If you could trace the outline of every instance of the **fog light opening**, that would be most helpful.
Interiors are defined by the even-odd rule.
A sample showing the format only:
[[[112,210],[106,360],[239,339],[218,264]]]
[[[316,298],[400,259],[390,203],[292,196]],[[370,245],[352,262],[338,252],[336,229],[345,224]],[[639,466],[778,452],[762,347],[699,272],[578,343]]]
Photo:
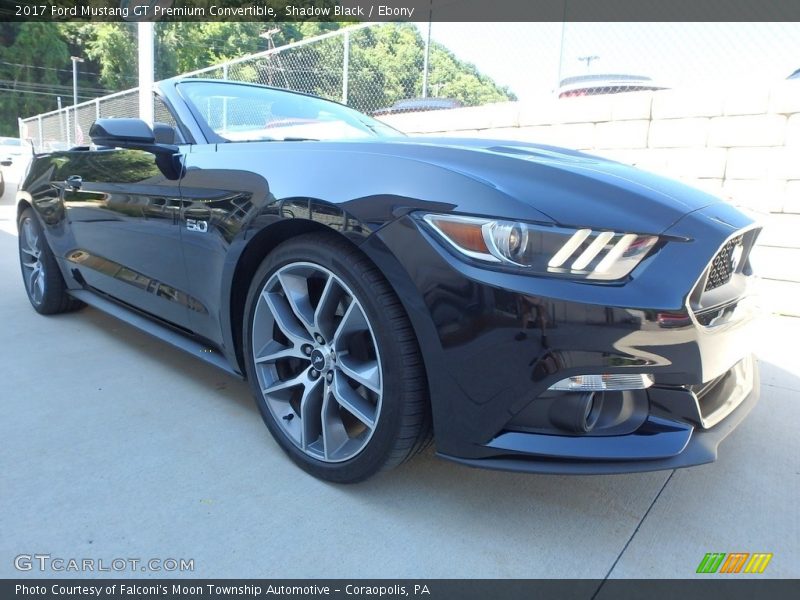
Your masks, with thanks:
[[[584,431],[589,432],[594,428],[597,423],[602,409],[604,393],[592,393],[590,394],[584,394],[589,396],[586,406],[584,421]]]
[[[603,399],[603,393],[589,392],[585,393],[566,393],[563,398],[557,399],[552,406],[550,418],[557,427],[573,433],[589,433],[596,425],[602,411]]]

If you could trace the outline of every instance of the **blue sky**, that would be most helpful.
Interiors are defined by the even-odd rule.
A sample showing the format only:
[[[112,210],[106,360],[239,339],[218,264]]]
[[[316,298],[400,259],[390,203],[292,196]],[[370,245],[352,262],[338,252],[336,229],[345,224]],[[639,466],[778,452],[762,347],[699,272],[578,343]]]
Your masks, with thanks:
[[[593,73],[626,73],[646,75],[670,87],[700,86],[759,85],[784,79],[794,70],[800,68],[800,23],[567,23],[563,28],[563,60],[560,77],[588,73],[585,64],[577,59],[582,56],[599,56],[590,66]],[[562,34],[562,23],[436,23],[432,24],[432,37],[500,82],[509,86],[522,100],[553,91],[558,81]],[[418,23],[424,37],[428,23]]]

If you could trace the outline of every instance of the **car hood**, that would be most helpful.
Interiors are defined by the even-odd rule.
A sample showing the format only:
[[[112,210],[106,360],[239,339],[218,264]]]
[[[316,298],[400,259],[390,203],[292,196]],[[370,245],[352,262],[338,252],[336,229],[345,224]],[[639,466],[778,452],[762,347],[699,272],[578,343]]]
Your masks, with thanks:
[[[529,206],[562,225],[615,229],[622,228],[643,233],[661,233],[687,214],[721,201],[716,197],[673,180],[603,158],[552,146],[500,140],[456,138],[407,137],[371,143],[370,152],[384,154],[426,162],[481,182]],[[492,214],[496,207],[485,207],[486,214]]]

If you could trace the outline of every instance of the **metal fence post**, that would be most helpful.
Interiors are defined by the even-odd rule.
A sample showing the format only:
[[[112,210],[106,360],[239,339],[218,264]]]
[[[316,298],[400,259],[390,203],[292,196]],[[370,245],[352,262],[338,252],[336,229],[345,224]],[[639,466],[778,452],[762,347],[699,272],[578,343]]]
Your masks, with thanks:
[[[66,130],[67,146],[70,147],[72,146],[71,139],[71,131],[69,113],[69,107],[65,107],[64,119],[66,126]]]
[[[226,62],[226,64],[223,64],[223,80],[228,80],[228,70],[229,66]]]
[[[95,106],[96,120],[100,119],[100,102],[99,98],[95,98]]]
[[[58,107],[57,114],[59,121],[59,129],[60,141],[64,140],[66,136],[66,132],[63,120],[64,117],[62,109],[62,100],[60,96],[57,99],[57,105]]]
[[[348,101],[349,69],[350,45],[350,31],[345,31],[343,38],[344,50],[342,80],[342,103],[347,105]]]
[[[38,145],[39,151],[43,150],[44,143],[43,134],[43,126],[42,117],[40,114],[38,117],[38,141],[39,141]]]

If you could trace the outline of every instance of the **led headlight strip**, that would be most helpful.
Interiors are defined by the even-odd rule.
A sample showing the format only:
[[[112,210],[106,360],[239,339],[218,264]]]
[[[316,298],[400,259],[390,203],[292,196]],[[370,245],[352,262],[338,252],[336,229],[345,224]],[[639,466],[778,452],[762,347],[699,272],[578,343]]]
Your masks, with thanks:
[[[469,258],[489,263],[500,264],[539,274],[548,274],[595,280],[618,280],[628,275],[647,255],[658,240],[657,236],[585,228],[572,229],[501,220],[452,215],[426,214],[423,219],[447,244]]]

